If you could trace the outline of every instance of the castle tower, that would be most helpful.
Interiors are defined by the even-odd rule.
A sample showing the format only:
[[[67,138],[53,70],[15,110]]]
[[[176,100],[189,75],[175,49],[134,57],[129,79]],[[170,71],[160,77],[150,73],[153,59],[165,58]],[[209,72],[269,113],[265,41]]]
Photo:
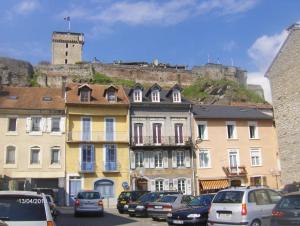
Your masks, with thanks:
[[[63,32],[53,32],[52,37],[52,64],[74,64],[78,62],[82,61],[82,50],[84,42],[84,35],[83,33]]]

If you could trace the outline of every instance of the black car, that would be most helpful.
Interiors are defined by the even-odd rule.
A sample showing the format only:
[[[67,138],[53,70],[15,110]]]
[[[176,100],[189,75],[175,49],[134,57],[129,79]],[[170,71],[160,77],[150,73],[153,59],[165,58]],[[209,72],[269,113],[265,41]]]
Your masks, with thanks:
[[[283,196],[279,202],[277,203],[272,212],[271,222],[271,226],[287,226],[300,225],[300,192],[294,192]]]
[[[149,191],[124,191],[122,192],[121,192],[118,198],[117,203],[117,208],[120,214],[121,213],[126,213],[128,208],[128,204],[132,202],[134,202],[138,200],[138,198],[147,193],[149,193]]]
[[[164,191],[160,192],[153,192],[145,194],[139,198],[136,202],[130,203],[128,206],[128,212],[130,217],[136,216],[147,217],[148,215],[147,211],[147,207],[150,202],[153,202],[162,197],[166,195],[175,194],[179,194],[179,192],[173,191]]]
[[[206,195],[201,195],[197,197],[190,202],[187,207],[177,210],[172,212],[167,215],[167,221],[169,225],[206,225],[207,222],[209,209],[213,198],[215,194],[204,194]]]

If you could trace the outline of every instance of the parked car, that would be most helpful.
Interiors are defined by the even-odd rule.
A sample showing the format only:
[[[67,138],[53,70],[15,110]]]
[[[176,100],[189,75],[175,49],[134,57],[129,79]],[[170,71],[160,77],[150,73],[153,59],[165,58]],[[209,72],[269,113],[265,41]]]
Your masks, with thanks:
[[[79,191],[75,199],[74,210],[74,216],[78,216],[81,214],[89,213],[98,214],[99,216],[103,216],[104,212],[103,202],[102,201],[101,196],[99,192],[95,190],[87,190],[83,191]]]
[[[52,217],[48,203],[45,195],[36,193],[38,192],[20,191],[0,191],[0,225],[5,226],[18,226],[22,225],[39,226],[55,226],[55,223]]]
[[[300,192],[294,192],[296,193],[291,193],[284,195],[280,201],[279,201],[275,207],[272,212],[271,222],[271,226],[287,226],[300,225]]]
[[[279,193],[274,190],[262,187],[238,187],[236,188],[231,188],[223,190],[218,192],[214,198],[211,205],[208,222],[210,226],[233,225],[246,225],[253,226],[270,225],[270,219],[272,214],[272,210],[281,197]]]
[[[56,205],[52,196],[50,195],[46,195],[46,198],[48,202],[50,209],[50,211],[52,215],[54,220],[56,220],[57,215],[58,217],[59,211],[57,209]]]
[[[162,191],[160,192],[153,192],[142,195],[137,201],[129,204],[128,207],[128,212],[130,217],[137,216],[141,216],[146,217],[148,216],[147,207],[150,202],[153,202],[162,197],[166,195],[175,194],[179,194],[178,192],[174,191]]]
[[[300,192],[300,183],[298,182],[293,182],[295,183],[287,184],[285,185],[281,192],[284,194],[294,192]]]
[[[185,207],[190,203],[193,198],[193,196],[189,195],[178,194],[174,194],[172,195],[166,195],[158,199],[157,201],[149,203],[147,207],[148,216],[153,218],[151,219],[156,220],[157,220],[161,219],[166,220],[167,216],[167,214],[171,212],[173,210],[179,209]]]
[[[122,191],[118,198],[117,204],[117,208],[120,214],[121,213],[126,213],[128,209],[128,205],[129,203],[137,201],[138,198],[147,193],[149,193],[149,191]]]
[[[215,195],[216,194],[204,194],[206,195],[201,195],[192,200],[187,206],[187,207],[176,210],[174,210],[170,213],[168,213],[167,217],[167,221],[169,225],[206,225],[208,217],[208,213],[212,200]]]

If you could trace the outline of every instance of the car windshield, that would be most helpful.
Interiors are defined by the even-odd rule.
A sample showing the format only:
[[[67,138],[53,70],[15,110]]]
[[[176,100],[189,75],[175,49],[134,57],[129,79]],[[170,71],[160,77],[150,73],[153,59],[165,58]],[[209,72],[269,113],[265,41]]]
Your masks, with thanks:
[[[120,198],[129,198],[131,194],[130,192],[122,192],[119,197]]]
[[[216,196],[213,201],[213,203],[242,203],[242,201],[244,193],[243,191],[220,191]]]
[[[208,195],[204,195],[200,196],[192,200],[189,204],[191,206],[206,206],[210,204],[213,197],[214,196]]]
[[[28,221],[44,221],[46,220],[46,216],[44,204],[43,199],[42,197],[33,196],[15,195],[1,195],[0,198],[0,220],[7,221],[21,221],[19,222]]]
[[[283,197],[279,204],[279,208],[282,209],[300,209],[300,196],[289,196],[287,197]]]
[[[147,193],[149,194],[145,194],[141,196],[138,200],[138,201],[145,202],[152,202],[156,201],[159,197],[160,196],[156,193]]]
[[[157,202],[168,203],[174,203],[177,198],[177,196],[171,196],[168,195],[164,196],[161,198],[157,200]]]
[[[100,194],[97,192],[79,192],[77,198],[80,199],[100,199]]]

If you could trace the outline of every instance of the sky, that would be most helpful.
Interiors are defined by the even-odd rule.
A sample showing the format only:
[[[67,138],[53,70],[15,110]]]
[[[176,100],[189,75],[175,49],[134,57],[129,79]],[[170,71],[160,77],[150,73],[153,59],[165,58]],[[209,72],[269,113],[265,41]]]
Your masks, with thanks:
[[[263,85],[266,99],[271,102],[271,94],[268,80],[264,76],[265,72],[288,34],[286,28],[300,20],[300,0],[294,0],[62,0],[1,0],[0,5],[0,56],[6,56],[28,61],[35,65],[41,61],[51,61],[51,35],[53,31],[68,31],[68,24],[64,17],[71,16],[71,32],[83,32],[85,36],[85,43],[83,53],[83,59],[90,62],[95,57],[102,62],[107,63],[117,60],[128,61],[144,61],[151,62],[157,58],[159,62],[185,65],[191,68],[196,65],[202,65],[208,62],[229,65],[240,67],[248,71],[248,83]]]

